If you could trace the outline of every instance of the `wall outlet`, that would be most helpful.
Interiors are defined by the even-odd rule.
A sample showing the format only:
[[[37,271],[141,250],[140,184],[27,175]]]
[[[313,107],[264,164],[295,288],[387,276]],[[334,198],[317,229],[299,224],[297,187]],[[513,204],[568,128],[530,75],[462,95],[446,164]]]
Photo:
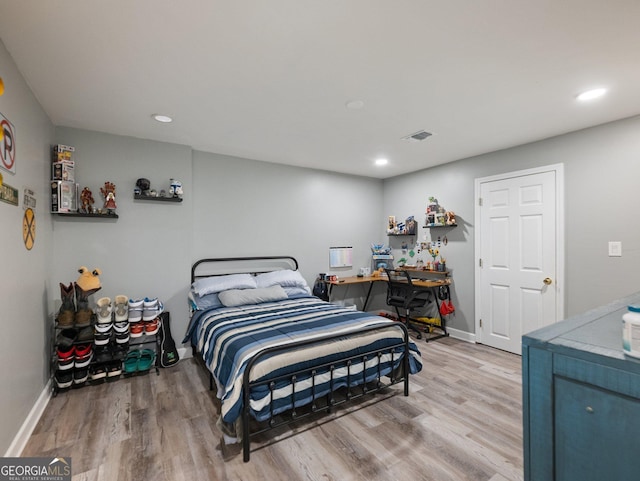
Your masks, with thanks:
[[[619,241],[609,241],[608,246],[608,253],[609,257],[621,257],[622,255],[622,249],[621,242]]]

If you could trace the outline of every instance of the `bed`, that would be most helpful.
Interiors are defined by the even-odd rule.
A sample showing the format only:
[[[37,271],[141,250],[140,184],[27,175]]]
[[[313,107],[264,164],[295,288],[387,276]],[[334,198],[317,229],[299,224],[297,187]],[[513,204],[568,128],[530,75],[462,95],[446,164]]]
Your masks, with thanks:
[[[255,435],[320,411],[331,411],[334,406],[383,390],[394,384],[403,384],[403,395],[409,396],[409,374],[420,372],[422,365],[417,346],[411,341],[405,325],[385,318],[335,305],[313,296],[306,282],[299,272],[297,259],[289,256],[217,258],[200,259],[192,265],[189,298],[191,317],[183,343],[190,343],[194,352],[209,372],[210,387],[217,389],[217,396],[221,402],[221,413],[217,422],[223,433],[225,443],[242,442],[244,462],[250,460],[250,439]]]

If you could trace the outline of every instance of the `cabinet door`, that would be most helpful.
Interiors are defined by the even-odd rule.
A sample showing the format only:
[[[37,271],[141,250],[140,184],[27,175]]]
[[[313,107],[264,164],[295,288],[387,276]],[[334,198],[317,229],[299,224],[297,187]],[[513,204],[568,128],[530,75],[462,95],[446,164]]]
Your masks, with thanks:
[[[640,437],[640,403],[638,399],[622,395],[579,382],[557,377],[555,381],[555,481],[608,481],[640,479],[640,453],[638,449],[638,441]]]

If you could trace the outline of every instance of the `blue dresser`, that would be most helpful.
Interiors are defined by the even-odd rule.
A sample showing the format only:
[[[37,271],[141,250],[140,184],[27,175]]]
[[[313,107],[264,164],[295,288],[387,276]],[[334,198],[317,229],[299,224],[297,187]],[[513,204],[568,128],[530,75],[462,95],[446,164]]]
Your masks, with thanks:
[[[622,317],[629,304],[640,303],[639,293],[525,335],[522,340],[523,394],[524,472],[526,481],[623,481],[640,480],[640,360],[625,356],[622,350]]]

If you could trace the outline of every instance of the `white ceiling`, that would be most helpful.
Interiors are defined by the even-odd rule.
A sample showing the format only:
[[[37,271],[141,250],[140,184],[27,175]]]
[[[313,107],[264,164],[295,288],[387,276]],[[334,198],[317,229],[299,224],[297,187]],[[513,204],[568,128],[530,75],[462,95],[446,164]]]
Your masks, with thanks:
[[[0,37],[54,125],[74,127],[189,145],[194,149],[278,163],[384,178],[640,114],[640,0],[89,0],[0,0]],[[582,90],[602,86],[610,89],[606,98],[579,104],[574,97]],[[408,142],[400,139],[424,128],[435,135],[423,142]],[[170,125],[152,121],[152,113],[164,113],[176,119]],[[381,155],[389,159],[387,167],[375,167],[372,162]],[[346,109],[347,101],[362,100],[362,110]]]

